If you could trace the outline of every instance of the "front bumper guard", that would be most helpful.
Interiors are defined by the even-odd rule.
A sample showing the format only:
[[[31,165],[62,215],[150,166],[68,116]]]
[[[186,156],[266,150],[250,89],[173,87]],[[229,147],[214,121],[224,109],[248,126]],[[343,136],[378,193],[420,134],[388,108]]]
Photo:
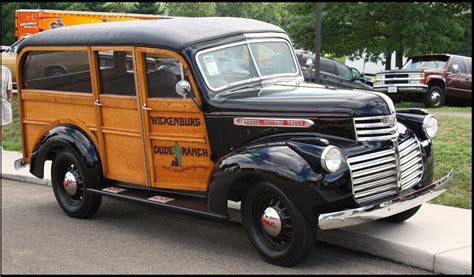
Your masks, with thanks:
[[[376,205],[367,206],[359,208],[329,213],[321,214],[318,219],[318,225],[321,230],[325,230],[356,225],[391,216],[413,208],[433,199],[446,191],[453,177],[453,171],[451,170],[448,174],[428,186],[404,196]]]

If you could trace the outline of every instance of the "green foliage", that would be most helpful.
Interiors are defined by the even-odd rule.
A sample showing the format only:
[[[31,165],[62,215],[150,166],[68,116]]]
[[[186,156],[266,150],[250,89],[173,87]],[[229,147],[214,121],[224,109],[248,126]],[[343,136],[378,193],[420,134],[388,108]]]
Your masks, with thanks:
[[[167,3],[167,11],[168,15],[173,16],[198,17],[202,17],[215,16],[215,3],[211,3],[189,2],[174,2],[172,3]]]
[[[471,56],[472,48],[472,20],[471,3],[410,2],[360,2],[348,3],[324,2],[321,8],[321,43],[322,55],[359,57],[364,53],[371,55],[371,60],[376,61],[381,53],[397,52],[398,56],[425,53],[444,52]],[[245,2],[124,2],[2,2],[2,45],[9,45],[15,41],[14,26],[14,15],[16,9],[49,9],[106,12],[121,12],[195,17],[208,16],[223,16],[252,18],[278,25],[288,32],[296,47],[314,51],[315,31],[315,2],[263,2],[259,3]]]

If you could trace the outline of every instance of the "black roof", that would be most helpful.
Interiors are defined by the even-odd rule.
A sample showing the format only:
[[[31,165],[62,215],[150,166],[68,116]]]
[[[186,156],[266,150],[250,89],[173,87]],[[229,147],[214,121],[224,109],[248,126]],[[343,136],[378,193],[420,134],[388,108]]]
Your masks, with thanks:
[[[186,47],[193,44],[209,40],[247,33],[256,33],[269,32],[286,33],[282,29],[274,25],[260,21],[242,18],[224,17],[203,17],[189,18],[182,17],[178,18],[153,20],[124,21],[76,25],[68,27],[59,28],[38,33],[27,38],[20,44],[18,52],[25,47],[30,46],[60,46],[101,45],[105,46],[110,45],[123,45],[157,47],[170,49],[180,51]]]

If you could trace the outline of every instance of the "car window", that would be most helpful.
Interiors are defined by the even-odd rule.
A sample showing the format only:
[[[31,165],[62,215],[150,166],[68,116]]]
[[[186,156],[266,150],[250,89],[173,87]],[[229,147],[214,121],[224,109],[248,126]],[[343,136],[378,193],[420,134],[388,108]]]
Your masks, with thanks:
[[[454,72],[453,67],[454,64],[457,64],[459,67],[460,73],[465,73],[467,72],[465,67],[463,59],[459,57],[452,57],[450,65],[448,69],[449,72]]]
[[[346,66],[338,63],[336,64],[338,71],[338,76],[344,79],[348,80],[352,80],[353,78],[352,72],[349,67]]]
[[[322,73],[323,72],[325,72],[330,74],[337,75],[336,72],[336,66],[334,62],[327,60],[321,59],[320,64]]]
[[[131,52],[119,51],[99,51],[98,55],[99,73],[101,90],[100,93],[103,94],[120,95],[135,96],[136,94],[135,90],[134,71]]]
[[[276,42],[262,42],[260,43],[250,43],[251,49],[258,67],[262,76],[266,76],[276,74],[297,73],[297,69],[295,64],[289,47],[286,43]]]
[[[472,59],[468,58],[465,59],[467,64],[469,73],[472,74],[472,62],[471,64]]]
[[[89,63],[87,51],[32,51],[28,53],[23,69],[24,71],[24,88],[29,89],[35,89],[50,90],[68,92],[74,92],[91,93],[92,89]]]
[[[143,55],[146,60],[148,97],[151,98],[182,98],[184,97],[176,93],[176,84],[183,79],[190,82],[189,78],[181,63],[175,58],[168,57],[157,54],[147,53]]]

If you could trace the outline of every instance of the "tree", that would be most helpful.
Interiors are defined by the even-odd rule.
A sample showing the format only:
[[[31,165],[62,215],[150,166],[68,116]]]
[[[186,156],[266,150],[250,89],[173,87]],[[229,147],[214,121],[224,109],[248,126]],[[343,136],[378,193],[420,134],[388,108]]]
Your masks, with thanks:
[[[167,11],[168,15],[173,16],[201,17],[215,16],[215,3],[211,3],[189,2],[174,2],[170,3],[167,3]]]
[[[321,47],[323,53],[330,53],[336,56],[344,56],[361,57],[364,53],[372,57],[379,57],[383,52],[387,58],[396,50],[396,66],[402,66],[402,56],[421,53],[444,52],[463,54],[471,53],[471,3],[420,3],[354,3],[349,5],[345,3],[323,3],[322,8],[322,40]],[[289,7],[289,22],[287,29],[298,45],[311,50],[314,39],[314,13],[311,7],[312,3],[291,3]]]

